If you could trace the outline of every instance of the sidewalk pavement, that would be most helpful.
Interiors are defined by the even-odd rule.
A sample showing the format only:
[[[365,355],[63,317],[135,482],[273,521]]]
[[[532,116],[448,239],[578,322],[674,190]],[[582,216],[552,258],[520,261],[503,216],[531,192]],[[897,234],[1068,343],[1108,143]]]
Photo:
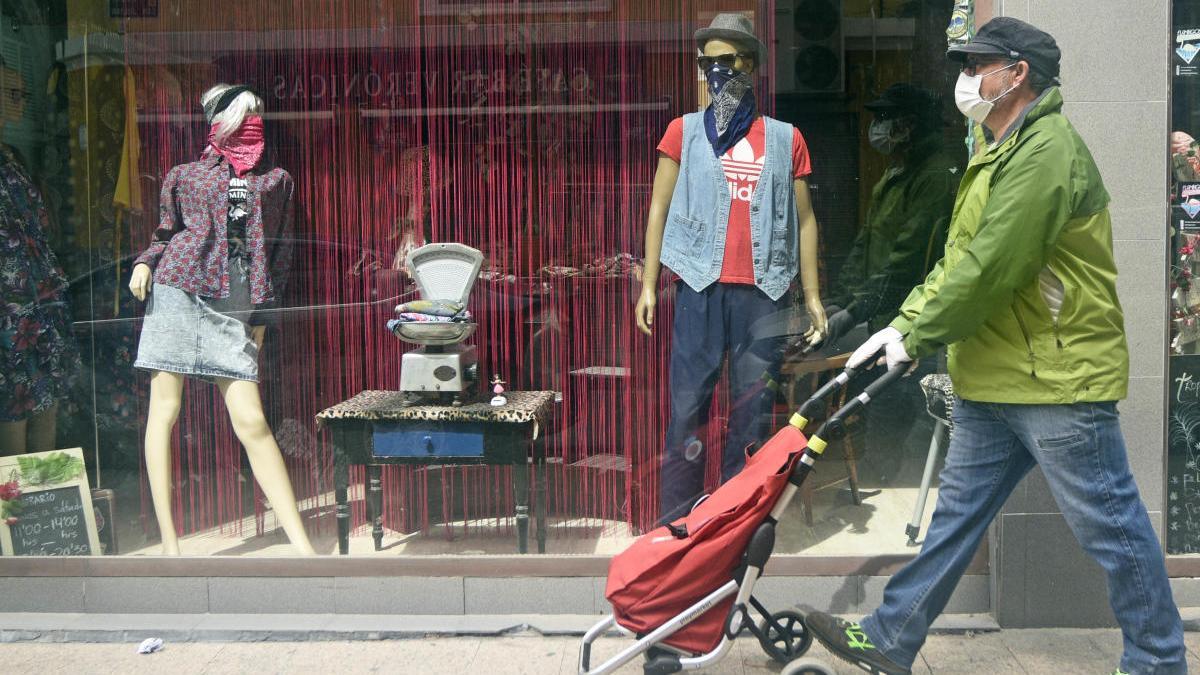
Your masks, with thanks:
[[[377,640],[222,642],[168,642],[162,651],[148,655],[136,654],[137,638],[124,642],[83,643],[30,640],[0,644],[0,673],[51,675],[57,673],[167,673],[200,674],[249,673],[256,675],[283,673],[396,673],[420,675],[457,675],[465,673],[552,675],[575,674],[579,637],[525,632],[492,636],[424,637]],[[913,673],[973,673],[1034,675],[1109,674],[1118,664],[1122,638],[1116,629],[1029,629],[931,635]],[[766,675],[779,672],[781,667],[769,660],[751,637],[743,637],[723,662],[704,672],[737,675]],[[1200,633],[1187,632],[1189,670],[1200,673]],[[816,644],[807,655],[824,659],[839,673],[861,673],[832,657]],[[600,639],[594,656],[602,659],[629,643],[616,637]],[[619,671],[633,675],[642,673],[636,662]],[[63,635],[42,637],[62,639]]]

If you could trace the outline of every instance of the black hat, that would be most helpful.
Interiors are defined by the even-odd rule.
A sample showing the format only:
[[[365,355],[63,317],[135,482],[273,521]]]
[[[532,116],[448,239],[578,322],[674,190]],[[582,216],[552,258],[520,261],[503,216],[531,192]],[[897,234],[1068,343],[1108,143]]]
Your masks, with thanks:
[[[986,23],[967,44],[951,46],[947,53],[948,58],[962,63],[969,56],[989,56],[1026,61],[1030,67],[1059,84],[1060,62],[1061,53],[1053,37],[1047,33],[1021,20],[1009,17],[997,17]]]
[[[704,46],[709,40],[717,39],[753,47],[756,54],[756,64],[761,67],[766,64],[767,54],[767,49],[765,45],[754,33],[753,25],[750,19],[741,13],[722,13],[715,16],[708,28],[697,30],[693,35],[698,49],[703,50]]]
[[[914,115],[920,117],[936,114],[938,103],[937,99],[931,92],[907,82],[901,82],[890,85],[881,95],[879,99],[865,104],[865,108],[877,113],[889,113],[897,115]]]

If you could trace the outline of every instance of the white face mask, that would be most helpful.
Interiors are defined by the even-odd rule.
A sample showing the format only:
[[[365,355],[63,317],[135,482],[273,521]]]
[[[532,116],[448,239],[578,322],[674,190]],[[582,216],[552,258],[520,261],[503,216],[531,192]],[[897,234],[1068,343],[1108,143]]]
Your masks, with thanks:
[[[1015,62],[1009,65],[982,75],[967,76],[965,72],[960,73],[955,89],[955,101],[958,108],[963,115],[976,122],[982,124],[994,107],[994,103],[1015,89],[1016,84],[995,97],[989,100],[983,98],[980,93],[980,88],[984,77],[995,74],[1016,66],[1020,62]]]
[[[896,134],[895,120],[877,120],[871,123],[868,133],[868,141],[875,150],[884,155],[889,155],[893,153],[897,145],[907,140],[908,133]]]

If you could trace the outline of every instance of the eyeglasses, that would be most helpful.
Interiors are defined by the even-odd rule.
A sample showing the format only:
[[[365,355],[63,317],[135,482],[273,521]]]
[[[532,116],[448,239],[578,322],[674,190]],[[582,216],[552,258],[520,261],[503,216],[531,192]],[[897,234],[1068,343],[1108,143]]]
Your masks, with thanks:
[[[755,56],[748,52],[737,52],[735,53],[728,53],[711,56],[697,56],[696,59],[697,66],[703,71],[707,71],[717,64],[727,68],[732,68],[736,65],[738,58],[747,59]]]
[[[990,65],[1009,64],[1015,63],[1014,61],[1003,59],[982,59],[968,58],[962,64],[961,71],[969,76],[975,76],[980,68],[984,68]]]
[[[20,88],[13,88],[2,88],[5,95],[5,100],[14,105],[26,102],[29,98],[29,93]]]

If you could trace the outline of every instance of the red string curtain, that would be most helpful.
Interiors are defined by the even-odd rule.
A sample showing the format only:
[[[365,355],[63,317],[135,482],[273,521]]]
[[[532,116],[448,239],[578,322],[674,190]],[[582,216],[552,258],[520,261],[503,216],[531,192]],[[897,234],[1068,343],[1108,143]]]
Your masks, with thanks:
[[[753,11],[763,41],[773,43],[772,1],[647,3],[633,0],[471,0],[247,0],[237,3],[178,2],[155,17],[127,21],[126,56],[143,82],[140,112],[142,171],[161,177],[171,166],[198,158],[207,133],[197,98],[214,82],[249,83],[264,97],[272,157],[297,179],[299,212],[285,304],[292,307],[263,350],[263,395],[303,510],[330,516],[332,454],[312,415],[365,389],[397,389],[401,355],[408,348],[383,328],[398,299],[413,291],[400,268],[406,251],[424,242],[461,242],[481,249],[487,260],[469,306],[476,317],[482,386],[497,373],[513,388],[553,389],[563,396],[545,433],[551,461],[550,512],[559,522],[622,521],[644,528],[657,518],[657,467],[669,412],[667,384],[671,306],[667,276],[653,339],[637,333],[631,312],[638,292],[642,242],[659,138],[672,118],[696,109],[699,88],[691,34],[719,11]],[[191,382],[176,436],[176,520],[185,531],[237,524],[247,513],[249,475],[214,389]],[[400,531],[429,530],[440,523],[512,514],[510,468],[437,469],[390,467],[385,472],[385,523]],[[153,216],[134,227],[133,248],[148,244]],[[710,453],[719,458],[722,427],[710,428]],[[762,80],[758,100],[770,112],[770,83]],[[156,214],[154,194],[147,194],[147,213]],[[173,86],[152,86],[167,77]]]

